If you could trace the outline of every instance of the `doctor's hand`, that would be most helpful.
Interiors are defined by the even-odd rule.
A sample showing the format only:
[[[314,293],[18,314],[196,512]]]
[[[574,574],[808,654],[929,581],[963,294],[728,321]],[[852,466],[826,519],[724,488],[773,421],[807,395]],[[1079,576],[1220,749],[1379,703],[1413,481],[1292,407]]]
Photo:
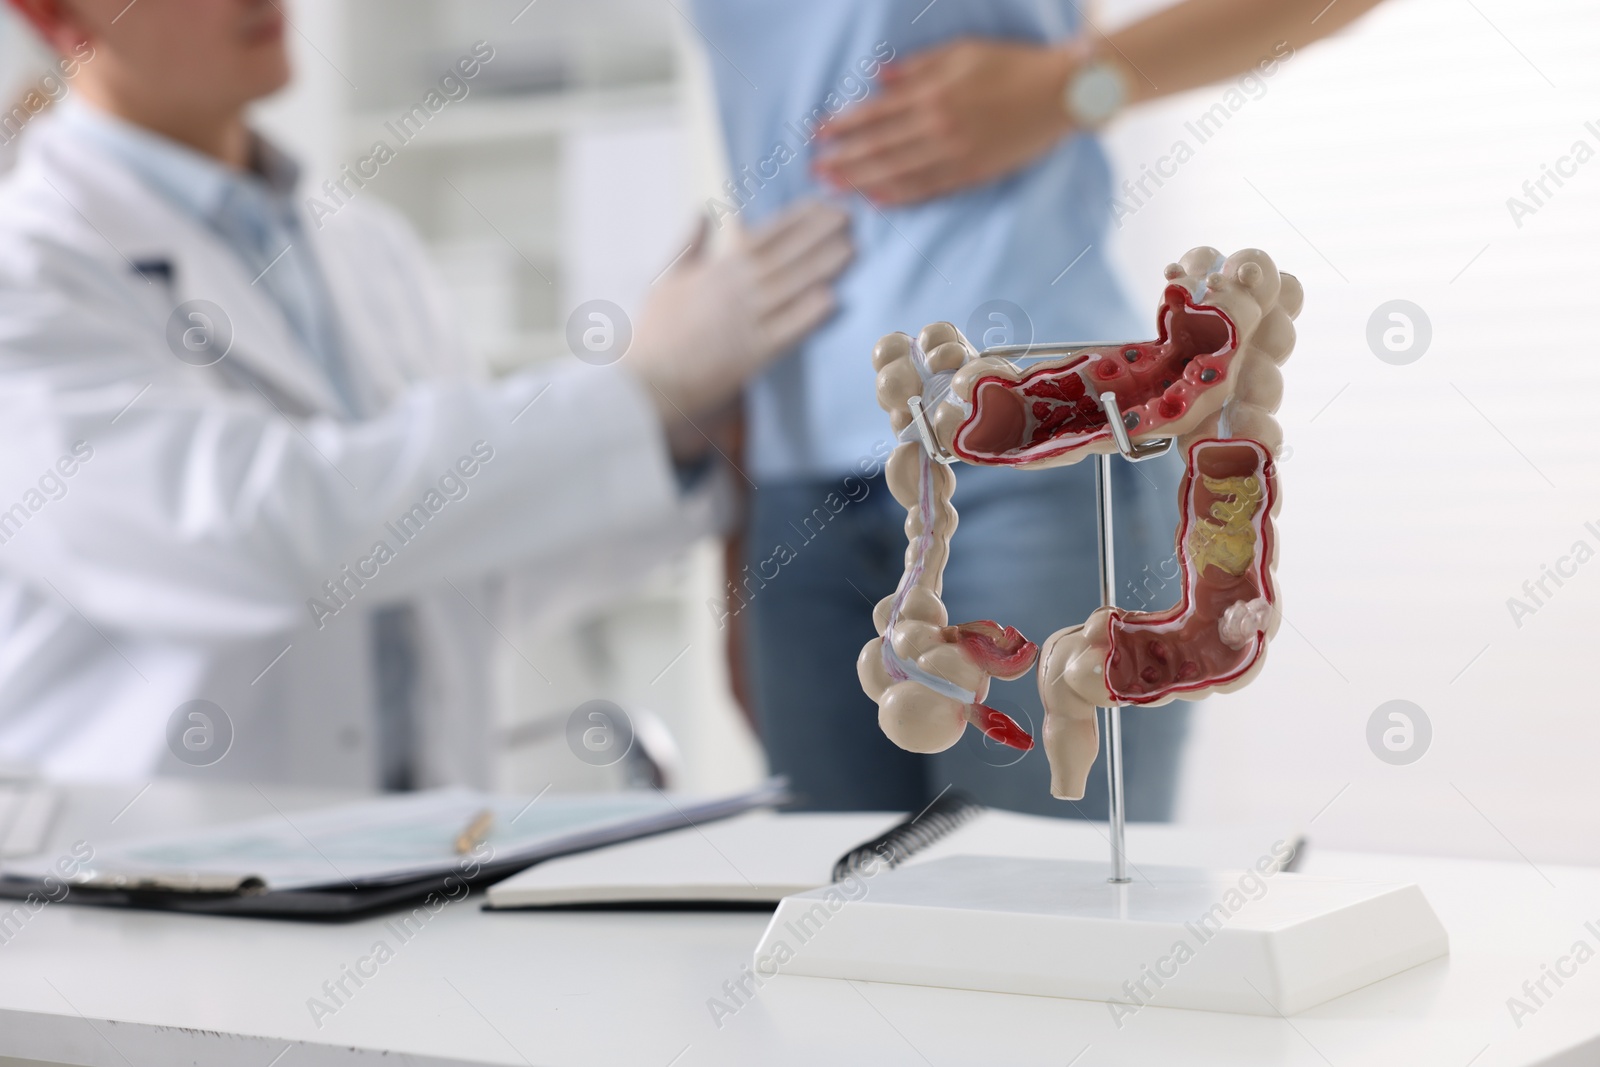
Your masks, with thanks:
[[[1045,153],[1073,129],[1063,95],[1078,60],[1075,50],[992,40],[966,39],[911,56],[884,67],[875,93],[822,126],[821,146],[814,168],[819,177],[840,190],[853,190],[882,205],[909,204],[972,188],[1014,172]]]
[[[739,230],[729,248],[713,253],[707,249],[709,224],[704,218],[691,245],[651,290],[639,319],[625,365],[647,385],[663,420],[675,457],[689,459],[708,447],[709,421],[726,412],[746,381],[796,345],[835,310],[832,282],[853,257],[845,211],[813,200],[795,204],[756,228]]]

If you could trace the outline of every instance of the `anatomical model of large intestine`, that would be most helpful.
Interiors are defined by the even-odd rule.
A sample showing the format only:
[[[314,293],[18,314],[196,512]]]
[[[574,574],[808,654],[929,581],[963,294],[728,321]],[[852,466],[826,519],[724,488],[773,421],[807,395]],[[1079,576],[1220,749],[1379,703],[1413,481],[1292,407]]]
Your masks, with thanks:
[[[1099,748],[1096,706],[1153,705],[1238,690],[1258,674],[1279,619],[1273,579],[1277,545],[1273,519],[1280,502],[1275,461],[1283,436],[1274,415],[1283,393],[1280,366],[1292,351],[1302,286],[1261,251],[1248,249],[1228,257],[1202,246],[1167,267],[1155,340],[1094,346],[1022,369],[1002,358],[984,357],[948,322],[927,326],[915,340],[901,332],[884,337],[873,352],[878,397],[902,442],[886,464],[889,489],[908,512],[906,570],[896,591],[875,606],[878,637],[865,646],[857,662],[861,684],[878,705],[880,727],[900,748],[933,753],[953,746],[969,723],[1000,743],[1027,750],[1034,739],[1007,715],[983,704],[992,678],[1020,678],[1037,662],[1053,796],[1080,799]],[[1074,463],[1086,456],[1120,450],[1107,411],[1121,413],[1126,448],[1173,437],[1186,461],[1175,546],[1181,574],[1178,602],[1166,611],[1144,612],[1102,606],[1084,622],[1050,635],[1041,649],[1014,629],[988,620],[951,625],[939,597],[955,525],[953,461],[1034,469]]]

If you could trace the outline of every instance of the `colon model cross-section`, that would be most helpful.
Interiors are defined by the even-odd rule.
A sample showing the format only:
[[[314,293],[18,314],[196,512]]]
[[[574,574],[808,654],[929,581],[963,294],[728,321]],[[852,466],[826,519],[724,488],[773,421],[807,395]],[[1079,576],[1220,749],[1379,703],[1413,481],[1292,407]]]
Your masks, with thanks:
[[[1099,748],[1095,707],[1128,704],[1149,706],[1236,690],[1256,677],[1279,620],[1274,582],[1278,488],[1275,460],[1283,435],[1274,415],[1283,393],[1280,367],[1292,350],[1302,287],[1257,249],[1224,257],[1212,248],[1196,248],[1169,266],[1157,316],[1157,339],[1091,347],[1023,369],[1006,360],[981,356],[952,324],[928,325],[916,339],[897,333],[881,339],[874,352],[878,396],[902,442],[886,466],[889,489],[908,512],[906,568],[898,589],[875,607],[877,638],[865,645],[857,664],[863,688],[878,703],[880,727],[899,747],[920,752],[939,752],[955,744],[969,724],[1001,743],[1029,749],[1035,741],[1018,723],[984,704],[991,678],[1018,679],[1036,664],[1045,713],[1043,740],[1055,797],[1079,799]],[[1144,612],[1105,606],[1037,646],[1013,628],[988,620],[951,625],[938,595],[956,524],[953,468],[929,452],[930,444],[947,460],[1036,470],[1118,450],[1100,397],[1112,393],[1132,444],[1173,437],[1185,461],[1175,555],[1179,567],[1177,604],[1164,611]]]

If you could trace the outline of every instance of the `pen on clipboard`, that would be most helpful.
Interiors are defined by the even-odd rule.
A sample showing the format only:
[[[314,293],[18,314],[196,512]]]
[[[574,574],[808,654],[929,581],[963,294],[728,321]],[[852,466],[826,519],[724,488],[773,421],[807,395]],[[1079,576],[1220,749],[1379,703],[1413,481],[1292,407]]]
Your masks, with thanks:
[[[494,819],[493,811],[485,807],[475,815],[455,839],[454,848],[456,854],[463,855],[470,852],[483,842],[491,829]]]

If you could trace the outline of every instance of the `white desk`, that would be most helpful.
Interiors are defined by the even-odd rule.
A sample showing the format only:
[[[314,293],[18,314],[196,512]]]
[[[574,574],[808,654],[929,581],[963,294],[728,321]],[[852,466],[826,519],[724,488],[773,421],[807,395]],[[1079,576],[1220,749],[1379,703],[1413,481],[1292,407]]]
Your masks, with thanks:
[[[189,1063],[235,1067],[407,1064],[670,1067],[851,1064],[1094,1067],[1128,1065],[1489,1067],[1600,1064],[1600,957],[1587,961],[1518,1029],[1505,1002],[1581,939],[1600,951],[1600,887],[1598,870],[1326,853],[1311,850],[1307,872],[1421,882],[1452,936],[1452,955],[1287,1020],[1148,1008],[1117,1028],[1104,1004],[779,976],[719,1028],[706,1004],[746,964],[766,921],[766,913],[483,913],[476,897],[446,908],[404,943],[382,917],[352,924],[324,925],[186,916],[59,905],[46,906],[0,947],[0,1058],[106,1067],[162,1067]],[[56,840],[106,841],[121,834],[258,814],[272,809],[252,788],[204,791],[163,782],[111,823],[136,788],[79,790],[71,794]],[[332,1015],[315,1022],[306,1003],[383,939],[394,952]],[[288,812],[328,798],[269,788],[272,800]],[[1128,841],[1136,863],[1141,858],[1141,827],[1131,827]]]

